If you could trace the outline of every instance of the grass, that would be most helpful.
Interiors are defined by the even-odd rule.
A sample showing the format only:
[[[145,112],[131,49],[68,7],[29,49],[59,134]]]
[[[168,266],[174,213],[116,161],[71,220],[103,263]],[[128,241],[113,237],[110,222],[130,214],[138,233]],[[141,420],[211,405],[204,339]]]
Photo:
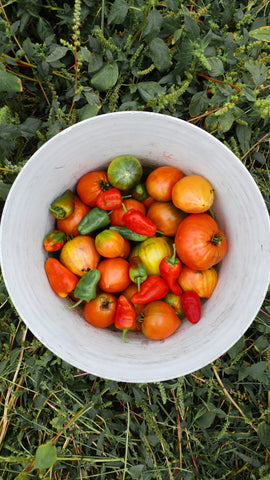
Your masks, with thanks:
[[[61,1],[1,0],[0,5],[0,194],[2,208],[12,183],[33,152],[61,130],[82,119],[108,112],[131,110],[155,111],[178,117],[204,128],[228,146],[241,160],[253,176],[269,208],[270,189],[269,174],[270,163],[269,144],[270,109],[269,45],[270,2],[265,0],[227,1],[130,0],[105,1],[77,0],[73,3]],[[0,479],[9,480],[35,479],[72,480],[86,479],[193,480],[269,480],[270,418],[270,358],[269,353],[270,297],[268,292],[260,311],[247,332],[227,353],[205,368],[184,377],[152,384],[126,384],[95,377],[77,370],[47,350],[27,329],[15,309],[1,280],[0,393],[1,416],[0,425]]]

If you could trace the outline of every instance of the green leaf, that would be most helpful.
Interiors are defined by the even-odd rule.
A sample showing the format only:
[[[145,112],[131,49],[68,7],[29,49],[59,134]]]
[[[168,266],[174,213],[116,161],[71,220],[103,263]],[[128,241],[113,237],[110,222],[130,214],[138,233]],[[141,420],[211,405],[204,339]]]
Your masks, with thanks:
[[[99,110],[99,106],[97,105],[92,105],[88,104],[78,110],[79,120],[81,121],[86,119],[92,117],[96,116]]]
[[[246,153],[250,147],[251,131],[251,130],[248,126],[239,124],[236,128],[236,135],[240,144],[241,149],[243,153]]]
[[[212,57],[207,59],[210,66],[210,73],[212,77],[217,77],[224,74],[224,68],[223,63],[220,59],[216,57]]]
[[[107,64],[104,66],[92,77],[91,82],[94,88],[101,91],[105,91],[111,88],[117,83],[119,72],[118,68],[118,64],[115,62],[116,63]]]
[[[201,417],[199,417],[197,421],[200,426],[205,429],[209,428],[212,424],[215,418],[215,413],[210,411],[206,411]]]
[[[257,381],[259,381],[258,380],[262,382],[267,381],[267,375],[266,371],[267,365],[267,361],[260,361],[260,362],[252,364],[246,368],[246,372],[248,376]]]
[[[189,112],[192,117],[194,117],[198,115],[208,106],[209,102],[209,100],[207,96],[207,92],[204,90],[205,91],[198,92],[193,95],[190,102],[189,108]]]
[[[147,40],[149,40],[156,37],[159,33],[163,22],[163,18],[161,14],[156,10],[152,10],[148,15],[146,21],[146,26],[143,30],[142,33],[143,37]]]
[[[57,460],[57,450],[55,445],[53,445],[51,441],[48,441],[48,442],[44,444],[39,446],[37,450],[34,464],[34,468],[41,469],[45,469],[49,468],[55,464]]]
[[[68,50],[68,48],[63,46],[57,46],[50,54],[47,58],[46,61],[50,63],[54,62],[59,60],[65,56]]]
[[[243,336],[229,349],[228,353],[231,359],[235,359],[240,353],[244,351],[245,347],[245,340]]]
[[[7,196],[12,185],[11,184],[7,184],[0,180],[0,199],[2,200],[6,200]]]
[[[270,448],[270,424],[265,422],[258,425],[258,435],[260,440],[266,448]]]
[[[249,34],[251,37],[261,41],[269,42],[270,44],[270,26],[262,26],[262,27],[250,31]]]
[[[168,47],[166,43],[160,38],[155,38],[150,42],[149,47],[150,51],[150,55],[154,63],[158,70],[162,72],[168,69],[171,65],[170,52]]]
[[[20,79],[18,77],[3,70],[0,70],[0,92],[22,92],[22,83]]]
[[[137,86],[139,92],[141,96],[145,102],[148,102],[152,100],[160,95],[164,92],[164,88],[160,86],[157,82],[150,81],[148,82],[140,82]]]
[[[219,122],[218,127],[222,132],[226,132],[230,130],[234,121],[234,115],[230,112],[226,112],[219,118]]]
[[[245,66],[246,68],[252,76],[255,85],[258,86],[262,84],[267,79],[268,75],[268,69],[264,64],[260,62],[256,62],[250,59],[245,62]]]
[[[140,478],[140,476],[144,469],[145,465],[143,464],[138,464],[133,466],[129,469],[129,473],[131,477],[131,478],[136,480],[136,479]]]
[[[111,7],[110,12],[108,18],[108,24],[122,24],[124,21],[127,15],[129,8],[129,7],[125,0],[115,0]]]

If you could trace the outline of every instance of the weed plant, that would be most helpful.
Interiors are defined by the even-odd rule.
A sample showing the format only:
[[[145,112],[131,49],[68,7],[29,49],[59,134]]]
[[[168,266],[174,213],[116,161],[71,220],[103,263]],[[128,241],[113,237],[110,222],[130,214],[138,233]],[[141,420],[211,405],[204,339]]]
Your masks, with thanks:
[[[180,118],[206,129],[234,152],[253,175],[269,209],[270,193],[269,171],[270,85],[269,65],[270,51],[270,4],[269,0],[115,0],[76,0],[72,2],[60,0],[0,0],[0,194],[2,208],[10,187],[20,170],[37,148],[64,128],[84,119],[109,112],[133,110],[153,111]],[[126,384],[98,378],[77,370],[47,350],[27,329],[18,315],[1,280],[0,287],[1,316],[0,357],[0,480],[44,479],[51,480],[111,479],[164,480],[269,480],[270,418],[270,366],[269,343],[270,321],[270,295],[266,297],[261,309],[248,331],[227,353],[208,366],[187,376],[159,383],[143,384]]]

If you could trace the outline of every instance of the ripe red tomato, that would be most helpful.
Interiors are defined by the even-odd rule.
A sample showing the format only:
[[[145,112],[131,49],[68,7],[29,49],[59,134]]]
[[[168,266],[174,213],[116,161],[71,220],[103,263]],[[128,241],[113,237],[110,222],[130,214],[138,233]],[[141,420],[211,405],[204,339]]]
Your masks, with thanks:
[[[214,267],[212,267],[206,270],[195,270],[191,269],[185,265],[183,265],[178,280],[178,282],[183,290],[184,291],[194,290],[201,298],[209,298],[212,294],[217,283],[218,277],[217,272]]]
[[[90,210],[89,206],[88,206],[82,202],[80,198],[76,195],[74,197],[75,200],[74,205],[74,210],[72,214],[68,217],[64,219],[58,219],[57,222],[57,228],[68,235],[74,237],[79,235],[79,233],[77,229],[77,227],[81,220],[86,214]]]
[[[96,200],[98,195],[109,185],[106,171],[91,171],[82,176],[79,180],[77,186],[77,193],[81,200],[87,205],[93,207],[96,205]]]
[[[188,213],[202,213],[207,211],[212,206],[214,199],[214,190],[212,186],[209,181],[205,178],[199,175],[189,175],[180,179],[174,186],[172,190],[172,201],[175,206],[184,211]]]
[[[62,248],[60,255],[60,262],[64,265],[76,275],[81,277],[88,271],[97,268],[100,256],[95,247],[95,243],[93,238],[89,236],[84,236],[80,235],[68,241]]]
[[[163,234],[167,236],[174,236],[180,223],[186,216],[186,214],[177,208],[170,202],[164,202],[154,201],[149,207],[147,212],[147,216],[152,220],[157,227],[158,230],[162,231]]]
[[[127,288],[131,281],[129,275],[129,265],[128,261],[123,258],[117,257],[115,258],[107,258],[101,261],[98,266],[101,276],[99,283],[99,287],[102,291],[111,293],[115,293],[123,291]]]
[[[157,300],[149,303],[144,310],[144,316],[142,324],[142,331],[145,336],[150,339],[155,340],[161,340],[166,338],[173,334],[181,324],[181,320],[179,318],[172,307],[168,304],[161,300]]]
[[[125,212],[124,208],[122,206],[114,209],[110,215],[110,219],[111,225],[120,226],[125,226],[125,224],[122,218]],[[136,200],[132,198],[128,198],[123,201],[124,204],[127,210],[134,209],[141,212],[144,216],[146,212],[146,208],[143,203]]]
[[[227,252],[227,240],[225,234],[221,231],[213,218],[208,213],[201,213],[197,214],[191,214],[184,219],[179,226],[175,238],[176,252],[181,261],[190,268],[196,270],[205,270],[210,268],[220,262]]]
[[[183,177],[183,172],[177,168],[169,166],[163,166],[155,169],[149,174],[146,180],[146,187],[149,194],[153,198],[158,201],[170,201],[172,197],[172,189],[176,182]]]
[[[106,229],[99,232],[95,238],[95,246],[99,254],[104,257],[108,258],[112,258],[121,256],[124,252],[125,246],[125,241],[123,237],[117,232],[109,229]]]
[[[98,294],[96,298],[85,304],[84,309],[84,316],[86,321],[91,324],[97,327],[104,328],[114,324],[114,319],[117,303],[117,297],[110,293],[101,292],[103,293]]]

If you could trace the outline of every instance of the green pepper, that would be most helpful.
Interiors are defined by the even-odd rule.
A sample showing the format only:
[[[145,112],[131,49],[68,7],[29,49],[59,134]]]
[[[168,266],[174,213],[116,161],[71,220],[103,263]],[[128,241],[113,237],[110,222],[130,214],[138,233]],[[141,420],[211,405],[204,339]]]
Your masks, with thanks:
[[[80,234],[82,235],[86,235],[98,229],[105,227],[110,224],[110,218],[109,216],[111,212],[108,212],[98,207],[95,207],[89,211],[82,219],[79,224],[77,228]]]
[[[73,305],[67,307],[71,309],[77,306],[84,301],[88,302],[93,299],[97,297],[97,286],[101,275],[99,269],[93,269],[95,270],[90,270],[80,278],[74,290],[74,297],[79,300]]]
[[[137,184],[133,189],[131,193],[133,198],[139,201],[142,201],[149,197],[145,184]]]
[[[57,219],[64,219],[69,217],[74,211],[75,202],[75,198],[73,193],[72,191],[68,189],[61,195],[55,199],[53,203],[49,206],[49,210],[53,216]]]
[[[149,238],[149,237],[144,235],[138,234],[132,231],[127,227],[121,226],[110,226],[109,229],[113,230],[121,234],[123,238],[133,241],[141,242]]]
[[[146,280],[148,276],[146,268],[141,259],[139,256],[135,256],[130,259],[129,266],[129,276],[132,282],[136,283],[138,287],[138,292],[140,292],[140,284]]]

